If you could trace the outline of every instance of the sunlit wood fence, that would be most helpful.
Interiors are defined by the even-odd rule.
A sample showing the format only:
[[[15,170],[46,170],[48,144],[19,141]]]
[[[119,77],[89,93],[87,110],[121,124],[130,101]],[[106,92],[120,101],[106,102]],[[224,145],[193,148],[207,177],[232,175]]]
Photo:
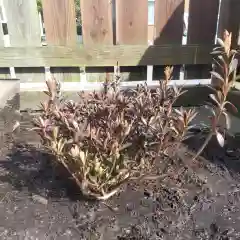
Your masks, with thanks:
[[[133,85],[141,81],[147,81],[150,85],[154,85],[155,81],[162,78],[163,67],[167,65],[174,65],[174,79],[187,82],[193,85],[210,80],[211,58],[210,53],[216,41],[216,36],[220,38],[225,28],[233,33],[233,45],[238,45],[240,14],[240,0],[234,0],[112,0],[81,0],[81,12],[82,36],[77,36],[76,25],[75,0],[42,0],[43,16],[37,11],[37,4],[35,0],[1,0],[1,12],[2,28],[0,28],[0,70],[1,78],[18,78],[21,82],[21,95],[24,103],[32,102],[33,98],[39,100],[39,93],[43,88],[46,75],[50,72],[63,82],[63,88],[67,91],[72,91],[99,86],[98,82],[103,81],[106,77],[111,79],[118,63],[123,74],[123,85],[128,86]],[[43,40],[42,20],[44,24],[46,40]],[[83,40],[83,44],[79,44],[79,37]]]

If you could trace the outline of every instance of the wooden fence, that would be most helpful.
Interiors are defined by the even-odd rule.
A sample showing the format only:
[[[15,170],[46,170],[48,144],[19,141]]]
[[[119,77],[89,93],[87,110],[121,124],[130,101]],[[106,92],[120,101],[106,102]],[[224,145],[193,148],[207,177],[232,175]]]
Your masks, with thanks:
[[[215,43],[215,36],[221,37],[224,29],[233,32],[233,45],[238,45],[240,14],[240,0],[154,0],[154,23],[148,23],[148,0],[81,0],[81,12],[83,45],[79,45],[77,41],[75,6],[75,0],[42,0],[44,25],[46,33],[46,42],[44,46],[41,40],[42,34],[36,0],[1,0],[1,16],[3,28],[0,28],[0,70],[1,78],[19,78],[21,82],[21,108],[29,107],[33,99],[41,100],[41,91],[44,85],[45,75],[50,70],[63,84],[65,90],[73,91],[88,86],[97,86],[89,77],[95,72],[100,73],[93,81],[97,82],[106,77],[111,77],[117,62],[121,68],[121,72],[126,73],[128,77],[123,85],[134,85],[136,80],[146,80],[150,85],[154,85],[154,81],[162,77],[163,65],[175,65],[174,79],[186,80],[190,82],[194,79],[210,79],[209,71],[211,67],[211,58],[210,53]],[[185,44],[183,40],[183,32],[186,36]],[[184,15],[188,20],[184,22]]]

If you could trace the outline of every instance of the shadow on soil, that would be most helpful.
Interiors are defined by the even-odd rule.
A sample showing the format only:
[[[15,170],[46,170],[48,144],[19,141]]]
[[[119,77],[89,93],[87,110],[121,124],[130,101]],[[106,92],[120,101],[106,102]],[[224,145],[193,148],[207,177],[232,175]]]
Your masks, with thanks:
[[[237,134],[226,134],[225,139],[225,143],[224,147],[221,147],[218,143],[216,137],[213,137],[201,155],[201,157],[202,157],[211,163],[212,163],[223,168],[228,171],[233,175],[231,176],[238,176],[240,173],[240,133],[235,133]],[[197,137],[194,137],[185,142],[188,148],[189,149],[194,152],[197,152],[200,147],[201,147],[206,137],[207,136],[202,136],[201,138]],[[201,131],[197,132],[196,131],[196,136],[201,133],[199,132]]]
[[[71,201],[80,200],[85,200],[79,191],[75,183],[70,177],[68,173],[63,167],[57,166],[53,166],[54,161],[55,163],[54,157],[47,153],[43,150],[39,149],[32,145],[22,143],[18,143],[13,146],[10,153],[7,156],[5,161],[3,160],[0,161],[0,167],[10,174],[4,176],[0,176],[0,182],[7,182],[11,184],[16,190],[20,191],[26,189],[30,194],[34,194],[43,196],[47,198],[52,198],[57,199],[65,197],[69,198]]]

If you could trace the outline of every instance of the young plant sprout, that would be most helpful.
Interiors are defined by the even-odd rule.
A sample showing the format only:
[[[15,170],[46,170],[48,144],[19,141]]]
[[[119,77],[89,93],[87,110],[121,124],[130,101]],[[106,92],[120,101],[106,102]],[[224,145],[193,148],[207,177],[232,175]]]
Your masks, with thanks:
[[[218,39],[218,44],[221,45],[215,48],[212,53],[214,60],[214,69],[218,69],[218,71],[213,70],[211,74],[217,81],[216,88],[210,88],[214,90],[214,94],[210,94],[210,98],[212,99],[213,103],[210,108],[212,113],[211,120],[211,127],[210,131],[203,144],[195,155],[193,161],[200,155],[207,145],[213,136],[215,135],[220,146],[224,147],[224,136],[219,125],[219,122],[222,116],[224,116],[226,121],[226,129],[230,129],[230,118],[227,111],[227,105],[230,105],[235,112],[238,109],[230,102],[227,99],[228,94],[232,87],[233,87],[236,80],[236,74],[238,63],[236,56],[238,52],[235,50],[231,49],[232,35],[225,29],[223,39],[224,40]]]

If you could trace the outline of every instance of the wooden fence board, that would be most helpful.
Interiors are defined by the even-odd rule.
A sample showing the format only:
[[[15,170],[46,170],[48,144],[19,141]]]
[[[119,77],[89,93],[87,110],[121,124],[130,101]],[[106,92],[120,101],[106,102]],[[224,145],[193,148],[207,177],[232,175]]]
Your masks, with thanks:
[[[82,23],[83,37],[83,42],[85,46],[88,46],[94,44],[113,44],[113,40],[112,7],[112,1],[106,0],[81,0]]]
[[[10,77],[9,68],[1,68],[0,71],[0,78],[7,79],[11,78]],[[0,24],[0,47],[4,47],[4,36],[3,31],[2,24]],[[1,11],[2,13],[2,7],[0,4]]]
[[[113,45],[113,17],[112,15],[113,1],[105,0],[82,0],[81,3],[82,28],[83,30],[83,40],[84,46],[90,46],[94,44],[100,45],[101,44],[108,44]],[[85,69],[86,73],[87,81],[94,82],[100,82],[105,81],[106,75],[109,74],[109,68],[103,68],[101,69],[93,67],[86,67]],[[113,66],[112,68],[111,68],[113,73]]]
[[[219,6],[219,0],[190,0],[189,13],[188,31],[187,42],[189,44],[214,44],[216,32],[217,32],[217,22]],[[206,66],[186,66],[186,78],[210,78],[210,74],[209,72],[211,69],[211,65]]]
[[[0,48],[1,57],[0,60],[0,67],[11,67],[9,66],[22,67],[49,66],[54,66],[63,67],[70,66],[74,67],[79,66],[113,66],[118,61],[120,66],[134,66],[161,65],[196,64],[202,64],[211,63],[212,57],[209,53],[214,46],[212,45],[187,45],[183,46],[179,45],[156,45],[152,46],[144,45],[104,45],[106,46],[80,47],[62,47],[56,46],[24,48],[23,47],[17,48],[12,47],[10,48]],[[144,58],[142,57],[147,50],[149,52],[148,56]]]
[[[165,44],[181,44],[182,42],[183,28],[183,22],[184,4],[184,0],[155,0],[155,43],[156,45]]]
[[[28,0],[3,0],[3,4],[7,20],[7,24],[10,41],[10,47],[37,46],[41,46],[41,37],[39,21],[37,10],[37,6],[36,1]],[[16,77],[20,79],[21,82],[42,81],[44,80],[44,69],[36,67],[29,72],[29,69],[21,68],[15,69]]]
[[[76,22],[75,4],[74,0],[43,0],[43,11],[44,21],[46,33],[46,40],[48,45],[72,46],[76,45],[77,41]],[[67,68],[58,68],[50,66],[51,68],[51,72],[54,76],[56,78],[60,81],[80,81],[80,68],[75,68],[72,74],[68,69],[66,75],[64,72]],[[68,67],[68,65],[64,67]]]
[[[183,26],[184,3],[184,0],[155,0],[155,30],[154,43],[155,45],[168,44],[182,44]],[[164,67],[160,66],[154,66],[154,74],[153,79],[162,79],[164,76]],[[180,66],[174,66],[174,71],[173,75],[175,79],[178,79],[179,77]]]
[[[217,37],[223,39],[223,34],[225,29],[232,33],[232,46],[233,48],[237,48],[240,43],[240,33],[239,35],[240,29],[240,1],[238,0],[222,0],[221,4],[220,9],[219,23]],[[217,85],[219,80],[212,78],[212,83]],[[240,67],[238,67],[237,74],[239,74],[240,72]]]
[[[148,0],[116,0],[116,44],[147,44],[148,40]],[[122,65],[118,65],[120,66],[121,76],[123,81],[145,80],[147,77],[147,67],[134,67],[130,66],[126,67],[122,67]],[[142,57],[144,58],[145,53]]]
[[[219,20],[218,34],[218,38],[219,36],[222,40],[224,30],[226,29],[227,30],[233,34],[232,38],[233,42],[232,40],[233,47],[237,47],[235,46],[240,45],[239,37],[240,27],[240,1],[238,0],[222,0],[221,4]]]
[[[116,0],[116,38],[117,44],[146,44],[148,39],[148,0]]]

